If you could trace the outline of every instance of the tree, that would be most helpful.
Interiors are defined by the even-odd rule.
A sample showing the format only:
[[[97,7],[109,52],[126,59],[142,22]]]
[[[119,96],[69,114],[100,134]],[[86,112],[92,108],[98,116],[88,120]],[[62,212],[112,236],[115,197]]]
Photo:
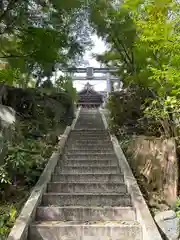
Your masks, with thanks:
[[[91,15],[91,25],[95,28],[98,35],[104,39],[108,47],[108,51],[104,54],[98,57],[99,60],[111,65],[118,67],[126,83],[133,81],[141,85],[151,87],[155,92],[160,90],[164,85],[168,92],[172,90],[172,87],[179,85],[178,81],[179,75],[179,68],[177,64],[179,60],[179,3],[174,0],[168,0],[162,1],[158,0],[150,1],[138,1],[126,0],[119,2],[119,6],[114,6],[111,1],[97,0],[97,4]],[[161,80],[157,81],[160,76]],[[164,73],[166,76],[164,79]]]
[[[73,86],[73,81],[71,77],[67,75],[68,76],[60,76],[55,82],[54,86],[56,89],[61,91],[62,90],[63,90],[68,93],[69,97],[70,95],[71,97],[73,101],[73,102],[77,100],[77,94],[76,90]]]
[[[125,69],[129,75],[133,75],[137,72],[137,67],[135,63],[134,43],[136,38],[136,27],[130,14],[128,10],[124,8],[120,5],[116,5],[112,4],[112,1],[97,1],[98,8],[97,5],[92,12],[91,17],[92,26],[95,28],[98,35],[103,38],[107,45],[108,49],[103,55],[97,56],[99,60],[109,65],[109,66],[113,66],[118,67],[121,75],[122,75]]]
[[[89,35],[90,31],[88,27],[88,23],[86,19],[86,10],[84,4],[79,0],[72,1],[70,4],[65,1],[60,2],[56,0],[43,1],[29,0],[3,0],[0,6],[0,57],[7,60],[11,68],[18,68],[23,74],[25,73],[28,77],[32,72],[37,78],[37,87],[43,77],[50,78],[57,63],[62,67],[64,67],[77,61],[82,55],[86,48],[90,46]]]
[[[126,0],[119,2],[119,6],[114,7],[111,1],[97,0],[97,5],[91,15],[91,24],[96,30],[99,36],[103,38],[108,47],[108,51],[98,57],[99,60],[104,62],[109,65],[118,67],[125,85],[129,85],[131,82],[135,82],[140,88],[144,87],[152,92],[154,97],[147,103],[150,111],[146,109],[145,113],[151,117],[155,101],[156,105],[156,109],[154,117],[155,121],[163,120],[164,127],[166,124],[167,129],[176,129],[172,131],[168,130],[169,136],[177,136],[177,126],[174,119],[179,118],[179,111],[174,107],[174,103],[179,107],[180,77],[180,69],[179,65],[180,51],[180,33],[179,29],[180,11],[180,5],[178,1],[174,0],[166,0],[162,2],[161,0],[148,0],[142,1]],[[174,126],[172,127],[167,126],[167,123]],[[156,115],[158,111],[159,116]]]

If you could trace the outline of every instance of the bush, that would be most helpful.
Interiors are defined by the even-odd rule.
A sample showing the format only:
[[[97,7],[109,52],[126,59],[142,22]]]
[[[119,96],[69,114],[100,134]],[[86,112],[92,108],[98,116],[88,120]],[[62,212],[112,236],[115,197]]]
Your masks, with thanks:
[[[136,86],[129,86],[128,88],[122,91],[112,93],[109,98],[108,101],[107,107],[110,113],[110,129],[117,135],[124,133],[141,133],[145,131],[142,121],[139,120],[143,118],[143,109],[142,111],[141,106],[145,101],[146,97],[147,97],[151,96],[150,92],[146,89],[143,89]],[[143,121],[145,121],[144,118]]]
[[[17,121],[15,125],[14,135],[11,142],[8,142],[8,153],[4,160],[4,164],[0,166],[0,196],[1,200],[0,211],[0,239],[6,239],[8,233],[15,219],[15,208],[18,212],[25,201],[32,186],[34,186],[38,180],[58,140],[58,136],[64,129],[67,124],[70,124],[74,116],[74,105],[71,97],[68,92],[62,91],[58,91],[44,92],[39,89],[21,89],[5,86],[6,90],[6,98],[3,98],[3,103],[12,107],[17,111]],[[13,204],[13,207],[7,208],[6,206],[6,211],[1,212],[1,207],[9,205]]]
[[[9,233],[9,227],[10,229],[13,225],[14,224],[17,212],[15,207],[12,205],[9,210],[8,213],[1,214],[0,223],[0,238],[1,240],[5,240],[7,237],[8,231]]]
[[[35,120],[31,122],[27,120],[21,122],[16,126],[16,130],[14,133],[14,141],[8,143],[8,153],[5,159],[4,165],[0,166],[0,191],[1,205],[7,205],[9,202],[13,204],[16,209],[21,201],[21,208],[26,199],[27,193],[25,195],[23,192],[28,190],[35,185],[39,178],[55,146],[56,142],[51,140],[51,134],[49,137],[49,129],[50,127],[54,135],[54,123],[51,122],[50,119],[46,119],[49,123],[48,127],[40,129],[40,122]],[[0,213],[0,239],[5,239],[14,221],[12,221],[12,210],[8,208],[4,213]],[[20,200],[18,196],[21,196]]]

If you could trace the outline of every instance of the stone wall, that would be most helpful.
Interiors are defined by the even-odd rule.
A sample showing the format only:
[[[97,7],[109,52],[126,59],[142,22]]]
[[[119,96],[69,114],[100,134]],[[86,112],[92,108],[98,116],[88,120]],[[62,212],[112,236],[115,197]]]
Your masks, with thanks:
[[[158,195],[158,201],[164,201],[170,204],[176,201],[177,196],[178,178],[178,163],[176,155],[176,150],[175,143],[173,139],[163,139],[152,137],[138,136],[134,136],[132,140],[128,145],[127,150],[127,154],[131,154],[131,157],[129,159],[131,167],[136,173],[142,184],[144,189],[149,195],[149,199],[153,198],[153,196]]]

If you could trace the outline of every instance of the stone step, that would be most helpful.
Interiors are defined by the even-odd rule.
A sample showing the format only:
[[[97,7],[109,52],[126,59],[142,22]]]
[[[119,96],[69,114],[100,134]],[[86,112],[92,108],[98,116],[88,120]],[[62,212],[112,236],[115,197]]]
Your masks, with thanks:
[[[92,137],[78,136],[76,137],[70,137],[68,140],[68,144],[79,142],[87,143],[85,142],[87,141],[96,142],[107,143],[107,142],[111,143],[111,139],[108,137],[99,137],[101,136]]]
[[[93,117],[93,118],[89,115],[90,116],[86,115],[88,116],[83,116],[81,119],[81,116],[78,120],[76,124],[86,124],[86,122],[90,124],[101,124],[101,128],[102,126],[102,121],[100,117],[101,116],[97,116],[99,115]]]
[[[89,116],[86,117],[80,118],[79,118],[76,124],[76,128],[78,126],[84,126],[86,127],[82,129],[85,130],[89,130],[87,126],[93,126],[97,128],[98,125],[99,129],[97,130],[105,130],[104,125],[103,127],[103,123],[101,119],[98,119],[99,117],[95,119],[89,118]],[[75,128],[74,130],[76,130]]]
[[[70,133],[69,136],[69,138],[78,138],[78,137],[87,139],[92,138],[97,138],[98,137],[102,139],[106,139],[110,138],[110,135],[108,134],[100,134],[96,133],[92,134],[76,134],[78,133],[74,134]]]
[[[96,125],[100,126],[100,130],[103,129],[104,129],[104,127],[102,123],[103,123],[101,119],[100,120],[98,115],[97,117],[93,119],[94,118],[90,118],[90,116],[85,117],[85,115],[83,118],[79,118],[76,124],[79,125],[86,125],[84,126],[89,125],[93,125],[98,126]],[[89,129],[84,129],[87,130]],[[74,130],[76,130],[75,128]]]
[[[105,130],[104,126],[100,126],[104,123],[99,123],[101,124],[95,124],[89,125],[91,124],[87,125],[89,124],[78,124],[75,128],[75,130],[80,131],[89,130],[94,131],[98,130],[97,131],[101,130]]]
[[[96,143],[89,144],[85,142],[85,143],[83,142],[79,143],[73,142],[70,144],[69,142],[68,145],[65,147],[71,147],[82,148],[86,147],[87,148],[98,148],[96,147],[101,148],[113,148],[113,145],[109,143],[105,143],[101,142],[100,143],[94,142]]]
[[[132,221],[126,221],[128,222],[120,221],[115,221],[87,222],[80,222],[76,221],[70,222],[56,222],[52,221],[54,222],[49,222],[35,223],[30,227],[29,236],[29,240],[51,240],[49,239],[56,240],[143,240],[142,229],[138,222]]]
[[[102,121],[101,117],[99,116],[101,115],[96,115],[92,117],[92,115],[82,115],[84,116],[80,116],[78,119],[77,124],[80,123],[86,123],[86,121],[89,123],[101,123]]]
[[[131,199],[129,195],[130,194],[124,193],[76,193],[44,193],[42,199],[42,205],[45,206],[51,205],[54,206],[75,206],[73,205],[80,206],[123,206],[127,207],[128,206],[132,206]]]
[[[97,115],[92,118],[91,116],[83,116],[82,118],[80,117],[77,122],[77,126],[79,123],[79,125],[83,124],[81,125],[86,125],[86,123],[90,125],[91,124],[96,125],[100,125],[102,129],[103,125],[102,123],[103,123],[101,118],[99,118],[101,117]]]
[[[94,133],[94,131],[90,130],[86,129],[88,130],[85,129],[83,130],[81,130],[81,132],[90,133]],[[110,132],[106,129],[102,130],[97,130],[98,133],[106,133]],[[70,132],[73,133],[79,132],[79,130],[75,130],[75,129]],[[87,119],[85,122],[86,124],[88,121]],[[79,122],[78,120],[77,123]],[[100,122],[101,122],[101,121],[100,120]],[[90,123],[91,122],[89,122],[89,123]]]
[[[69,143],[67,147],[66,145],[65,151],[82,151],[82,150],[86,152],[87,151],[111,151],[111,152],[113,151],[113,147],[110,145],[86,145],[87,144],[82,145],[78,145],[72,144],[71,146]]]
[[[95,128],[94,129],[93,131],[92,127],[91,129],[85,128],[87,129],[83,128],[85,129],[81,128],[80,130],[78,129],[76,129],[72,130],[70,134],[97,134],[95,133],[99,134],[103,134],[101,135],[108,134],[109,134],[109,131],[105,129],[99,128],[101,129],[98,129],[96,123],[95,124],[91,123],[92,124],[88,124]],[[84,124],[83,124],[84,126],[86,125]],[[80,127],[80,124],[79,125]]]
[[[85,114],[87,113],[81,113],[78,119],[77,124],[79,121],[83,121],[87,119],[89,121],[101,121],[101,117],[99,113],[97,114],[87,112],[89,113]]]
[[[100,132],[97,130],[93,131],[95,132],[87,132],[83,131],[71,132],[69,136],[71,137],[73,136],[74,138],[74,136],[78,137],[79,136],[94,137],[100,136],[103,137],[110,137],[109,133],[107,132]]]
[[[108,136],[103,136],[96,134],[98,135],[87,135],[89,136],[85,135],[70,135],[69,138],[74,140],[78,139],[76,140],[97,140],[95,139],[104,140],[110,140],[110,137]]]
[[[83,159],[79,160],[73,159],[75,160],[67,160],[63,161],[64,166],[72,167],[75,166],[83,166],[81,167],[90,166],[94,167],[97,166],[102,166],[100,167],[107,166],[118,166],[118,164],[117,160],[89,160]],[[59,161],[57,166],[61,165],[62,163],[62,161]]]
[[[76,124],[81,124],[85,125],[86,123],[90,124],[99,125],[97,124],[101,125],[101,128],[102,128],[102,124],[101,124],[102,122],[101,118],[99,117],[101,116],[96,116],[93,118],[90,117],[92,116],[83,116],[82,118],[80,117],[77,122]]]
[[[89,154],[87,155],[91,154],[95,154],[93,153],[100,154],[110,154],[108,153],[114,154],[114,153],[113,149],[107,150],[109,149],[102,150],[104,149],[97,149],[95,150],[91,149],[93,150],[89,149],[85,150],[86,149],[78,150],[72,150],[66,149],[65,153],[68,154],[74,154],[78,155],[83,154]]]
[[[112,143],[110,139],[106,140],[97,139],[89,140],[85,139],[81,140],[77,138],[78,139],[68,139],[68,145],[74,144],[83,145],[81,144],[88,145],[93,145],[91,144],[97,145],[101,144],[106,145],[111,145],[112,147]]]
[[[75,159],[79,160],[80,159],[99,160],[99,159],[103,160],[107,160],[111,159],[113,160],[117,160],[117,158],[115,154],[116,153],[98,153],[100,154],[95,153],[87,154],[88,153],[77,154],[73,154],[67,153],[69,154],[65,154],[63,157],[64,160],[68,160],[68,159],[70,160]]]
[[[100,129],[98,130],[97,128],[97,132],[100,133],[104,134],[102,133],[107,133],[110,132],[106,129]],[[95,133],[95,131],[94,130],[84,129],[83,131],[82,129],[81,132],[88,133]],[[93,125],[93,123],[95,123],[96,126],[96,123],[101,123],[101,121],[94,122],[94,121],[93,122],[91,121],[85,120],[84,123],[86,124],[87,123]],[[73,133],[79,133],[80,131],[75,129],[74,129],[70,132]],[[81,122],[77,121],[77,124]]]
[[[107,182],[109,183],[114,182],[123,183],[124,181],[124,176],[121,174],[90,174],[84,173],[86,174],[53,174],[52,177],[52,182],[99,182],[103,183]]]
[[[109,220],[114,221],[122,220],[129,221],[135,221],[136,217],[134,209],[131,207],[82,207],[82,206],[52,207],[54,206],[44,207],[41,206],[37,208],[36,215],[36,220],[39,221],[77,221],[75,220],[84,221],[105,221]]]
[[[76,166],[74,167],[56,167],[55,169],[55,173],[74,173],[78,174],[85,173],[93,173],[91,174],[100,173],[105,173],[103,174],[109,173],[113,174],[120,173],[120,171],[119,167],[113,167],[109,166],[105,167],[99,167],[95,166],[95,167],[86,166],[84,167]]]
[[[102,123],[101,119],[96,119],[98,118],[94,119],[90,118],[88,116],[83,118],[78,119],[76,127],[79,126],[84,126],[86,127],[82,129],[85,130],[89,130],[88,127],[89,125],[90,127],[93,126],[96,128],[99,127],[98,131],[99,130],[105,130],[104,126],[103,125],[103,121]],[[74,130],[76,130],[75,128]]]
[[[123,183],[92,183],[94,182],[88,183],[87,182],[81,183],[72,183],[66,182],[68,183],[62,182],[50,182],[49,184],[48,182],[47,192],[54,192],[73,193],[81,193],[88,192],[99,193],[106,192],[111,193],[109,192],[116,193],[125,193],[127,192],[127,188],[125,184]]]
[[[83,124],[87,122],[88,123],[96,123],[97,124],[102,122],[102,120],[100,116],[101,115],[96,115],[92,117],[91,115],[85,115],[81,117],[82,116],[80,116],[76,124],[78,124],[82,123]]]
[[[100,131],[106,130],[103,125],[103,122],[101,121],[94,120],[86,118],[79,122],[77,122],[76,128],[73,130],[80,130],[78,129],[85,130],[94,130],[96,129]]]

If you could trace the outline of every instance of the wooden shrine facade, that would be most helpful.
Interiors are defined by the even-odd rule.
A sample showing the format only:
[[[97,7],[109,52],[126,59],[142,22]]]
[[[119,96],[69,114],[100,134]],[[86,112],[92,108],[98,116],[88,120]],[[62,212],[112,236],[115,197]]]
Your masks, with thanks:
[[[78,99],[77,104],[78,108],[79,106],[87,108],[97,108],[101,106],[103,102],[103,95],[102,95],[94,90],[90,84],[88,83],[87,83],[84,88],[83,90],[78,93]]]

